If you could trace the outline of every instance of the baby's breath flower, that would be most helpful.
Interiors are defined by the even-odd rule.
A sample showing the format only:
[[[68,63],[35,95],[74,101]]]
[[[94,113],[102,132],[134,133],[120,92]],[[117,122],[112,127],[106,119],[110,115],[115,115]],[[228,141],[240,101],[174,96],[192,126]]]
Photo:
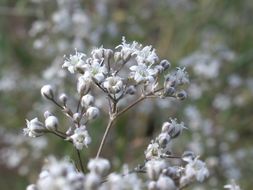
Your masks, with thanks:
[[[197,158],[200,158],[197,156],[196,158],[192,160],[190,158],[188,163],[185,167],[184,175],[183,176],[180,180],[180,183],[183,184],[189,183],[191,181],[195,179],[200,182],[203,182],[205,178],[209,176],[209,172],[207,168],[205,163]]]
[[[133,53],[133,55],[136,55],[136,60],[138,64],[147,64],[147,65],[156,63],[159,59],[156,53],[155,54],[155,49],[152,49],[152,46],[145,46],[144,48],[138,51],[138,50]]]
[[[73,74],[80,69],[82,69],[84,67],[85,63],[86,62],[82,59],[87,56],[86,55],[77,51],[76,51],[75,55],[70,55],[70,57],[65,60],[63,65],[62,66],[63,68],[67,68],[69,71],[69,72]]]
[[[91,139],[85,126],[81,126],[81,127],[75,129],[74,134],[69,137],[73,142],[74,146],[79,150],[83,149],[84,146],[88,147],[86,146],[91,143]]]
[[[158,71],[157,69],[151,68],[151,66],[147,66],[146,64],[142,63],[140,63],[140,64],[132,66],[130,68],[131,71],[130,76],[132,78],[137,82],[135,83],[147,82],[147,81],[151,83],[156,79],[153,78],[157,75]]]
[[[27,128],[24,128],[23,130],[24,134],[29,136],[30,137],[38,137],[42,135],[43,135],[46,130],[46,129],[42,122],[39,121],[38,118],[35,118],[31,120],[32,121],[26,120],[26,122]]]
[[[117,76],[114,76],[110,77],[106,78],[106,79],[103,84],[104,88],[106,88],[107,89],[109,93],[116,94],[120,92],[121,90],[122,92],[123,86],[123,82],[121,78]]]
[[[156,180],[160,177],[159,176],[164,168],[166,168],[166,162],[165,164],[164,160],[152,160],[148,161],[145,165],[145,166],[147,170],[147,176],[150,177],[148,178],[152,180]]]
[[[84,95],[84,94],[88,93],[88,92],[90,89],[91,84],[91,80],[88,76],[87,78],[86,75],[84,75],[78,78],[77,87],[77,91],[80,95]]]
[[[103,60],[95,59],[89,59],[88,64],[85,65],[85,75],[88,79],[88,77],[92,78],[96,80],[96,82],[100,83],[104,80],[105,76],[106,72],[107,74],[107,69],[105,65],[103,64]]]

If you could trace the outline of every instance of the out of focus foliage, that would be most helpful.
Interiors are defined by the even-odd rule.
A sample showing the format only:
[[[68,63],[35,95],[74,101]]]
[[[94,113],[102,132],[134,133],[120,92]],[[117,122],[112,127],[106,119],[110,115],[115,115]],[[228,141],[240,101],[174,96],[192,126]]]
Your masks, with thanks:
[[[0,135],[0,165],[1,169],[0,182],[2,189],[24,189],[26,185],[36,177],[44,157],[50,154],[74,156],[72,148],[52,138],[43,138],[35,142],[22,136],[22,129],[25,124],[25,119],[40,114],[49,107],[39,96],[39,88],[48,82],[55,84],[59,91],[65,90],[70,92],[77,87],[71,85],[71,79],[66,79],[67,74],[61,70],[64,55],[73,52],[76,48],[81,51],[88,52],[94,47],[103,45],[111,47],[120,42],[122,36],[126,36],[130,40],[137,40],[145,44],[153,44],[160,56],[169,59],[174,67],[179,64],[185,66],[190,74],[191,84],[188,90],[190,96],[183,105],[168,101],[156,102],[152,105],[142,103],[134,112],[124,116],[116,125],[107,146],[106,157],[111,157],[115,164],[123,162],[133,165],[143,158],[143,148],[156,133],[164,118],[176,116],[187,123],[189,129],[184,135],[185,141],[177,142],[178,152],[182,151],[182,146],[188,142],[187,147],[195,151],[205,159],[209,165],[211,172],[209,180],[202,187],[208,189],[221,189],[228,179],[234,179],[241,185],[242,189],[251,189],[251,175],[253,171],[253,152],[252,143],[253,129],[252,125],[253,87],[253,3],[249,0],[240,1],[236,0],[162,0],[158,1],[148,0],[143,1],[111,0],[60,0],[56,1],[46,0],[1,0],[0,5]],[[94,124],[91,136],[101,137],[104,131],[103,120]],[[88,152],[82,155],[95,155],[99,142],[94,142]],[[159,112],[155,110],[157,106],[164,108]]]

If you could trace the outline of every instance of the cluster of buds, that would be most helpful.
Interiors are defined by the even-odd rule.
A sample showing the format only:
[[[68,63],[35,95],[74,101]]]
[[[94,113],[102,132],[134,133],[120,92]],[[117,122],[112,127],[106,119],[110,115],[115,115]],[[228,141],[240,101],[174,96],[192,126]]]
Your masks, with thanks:
[[[165,122],[162,127],[161,133],[156,137],[156,139],[151,141],[147,148],[145,152],[146,161],[144,166],[147,176],[149,180],[148,187],[149,190],[158,190],[162,189],[169,190],[175,190],[179,188],[183,188],[194,181],[198,181],[203,182],[204,179],[209,176],[209,172],[204,162],[198,159],[193,153],[189,151],[185,151],[181,156],[176,156],[172,154],[170,143],[172,139],[177,138],[181,134],[183,129],[186,128],[183,123],[177,123],[176,119],[170,119],[170,122]],[[183,164],[179,166],[177,165],[173,165],[172,159],[178,159],[185,163],[185,167],[182,166]]]

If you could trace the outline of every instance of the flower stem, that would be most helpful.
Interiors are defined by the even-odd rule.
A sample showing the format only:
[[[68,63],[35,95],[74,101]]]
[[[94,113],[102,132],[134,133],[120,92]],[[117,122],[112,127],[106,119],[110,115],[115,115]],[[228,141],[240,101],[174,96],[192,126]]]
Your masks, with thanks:
[[[110,117],[110,119],[106,128],[106,130],[104,134],[101,142],[97,153],[96,158],[99,158],[100,155],[102,150],[105,143],[106,138],[112,125],[114,121],[114,120],[115,119]]]
[[[81,170],[84,174],[84,169],[83,164],[81,158],[80,150],[76,149],[78,157],[79,162],[81,169]]]

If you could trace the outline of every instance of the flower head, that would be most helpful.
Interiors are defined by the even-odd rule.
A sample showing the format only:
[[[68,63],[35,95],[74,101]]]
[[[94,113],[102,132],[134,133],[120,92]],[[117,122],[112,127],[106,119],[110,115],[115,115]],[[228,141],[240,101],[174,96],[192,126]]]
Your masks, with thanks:
[[[42,135],[43,135],[46,130],[46,129],[42,122],[39,121],[38,118],[33,118],[35,119],[30,120],[32,121],[26,120],[26,123],[27,127],[23,129],[24,134],[29,136],[30,137],[38,137]]]
[[[75,128],[74,134],[69,137],[73,142],[74,146],[79,150],[80,150],[85,146],[87,147],[89,143],[90,145],[91,139],[85,126],[82,126],[80,127],[76,129]]]
[[[85,63],[86,62],[82,59],[87,56],[86,55],[82,53],[75,51],[77,52],[73,55],[69,55],[71,56],[65,60],[63,65],[62,66],[63,68],[67,68],[69,71],[69,72],[73,74],[74,73],[77,71],[79,70],[77,69],[82,69],[84,67]]]

